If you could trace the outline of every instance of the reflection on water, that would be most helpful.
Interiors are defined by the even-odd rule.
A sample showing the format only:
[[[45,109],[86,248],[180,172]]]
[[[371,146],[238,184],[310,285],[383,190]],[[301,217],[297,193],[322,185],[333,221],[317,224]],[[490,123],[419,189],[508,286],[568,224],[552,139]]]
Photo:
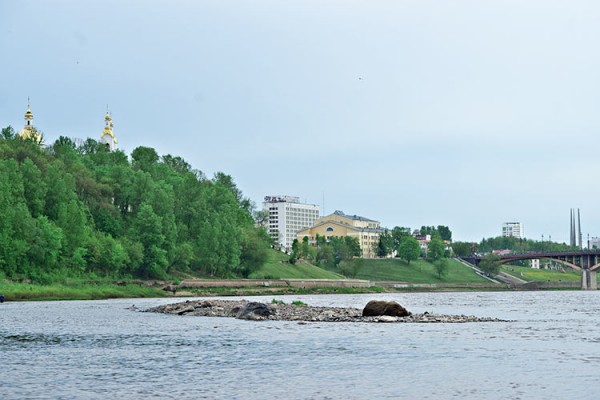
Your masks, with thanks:
[[[297,399],[381,399],[412,398],[533,399],[596,398],[597,372],[600,365],[600,295],[596,292],[505,292],[499,293],[421,293],[372,295],[298,296],[277,296],[287,302],[299,299],[311,305],[361,307],[374,297],[399,301],[412,311],[472,315],[515,320],[509,323],[425,324],[298,323],[279,321],[252,322],[225,318],[184,317],[130,311],[130,306],[145,308],[174,301],[162,299],[61,302],[37,302],[5,303],[0,306],[0,352],[3,368],[0,378],[0,399],[103,399],[109,396],[128,399],[257,399],[274,398]]]

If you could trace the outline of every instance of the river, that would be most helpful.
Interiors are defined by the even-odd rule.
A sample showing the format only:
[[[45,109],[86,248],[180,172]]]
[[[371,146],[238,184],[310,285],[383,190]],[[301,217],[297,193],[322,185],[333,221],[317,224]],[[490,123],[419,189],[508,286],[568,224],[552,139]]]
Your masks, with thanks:
[[[132,304],[141,309],[186,299],[137,299],[94,301],[8,302],[0,305],[0,399],[15,399],[375,399],[599,399],[600,382],[600,292],[596,291],[548,292],[404,293],[397,294],[273,296],[252,299],[269,302],[273,297],[288,302],[299,299],[311,305],[363,307],[370,299],[396,300],[412,311],[470,315],[508,319],[513,322],[438,324],[299,323],[280,321],[245,321],[228,318],[189,317],[130,311]]]

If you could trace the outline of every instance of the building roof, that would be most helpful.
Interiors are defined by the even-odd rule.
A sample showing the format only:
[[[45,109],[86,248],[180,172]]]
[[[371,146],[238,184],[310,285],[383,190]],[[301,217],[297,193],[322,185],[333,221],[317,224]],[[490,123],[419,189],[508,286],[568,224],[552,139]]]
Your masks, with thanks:
[[[368,232],[381,233],[386,230],[383,228],[373,228],[359,227],[347,224],[342,222],[331,220],[324,220],[315,225],[311,226],[312,227],[305,228],[297,232],[298,235],[300,232],[307,231],[320,227],[324,225],[331,224],[347,228],[356,232]]]
[[[332,215],[335,215],[347,218],[356,221],[375,222],[379,222],[377,221],[360,216],[354,215],[348,215],[344,213],[344,212],[340,210],[336,210]]]

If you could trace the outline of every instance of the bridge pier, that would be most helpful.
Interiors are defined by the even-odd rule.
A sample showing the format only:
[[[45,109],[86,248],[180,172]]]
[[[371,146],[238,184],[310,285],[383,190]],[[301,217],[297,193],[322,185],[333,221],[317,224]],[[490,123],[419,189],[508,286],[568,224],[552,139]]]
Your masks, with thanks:
[[[584,290],[597,290],[597,288],[596,271],[591,271],[587,269],[582,269],[581,272],[582,272],[581,281],[581,289]]]

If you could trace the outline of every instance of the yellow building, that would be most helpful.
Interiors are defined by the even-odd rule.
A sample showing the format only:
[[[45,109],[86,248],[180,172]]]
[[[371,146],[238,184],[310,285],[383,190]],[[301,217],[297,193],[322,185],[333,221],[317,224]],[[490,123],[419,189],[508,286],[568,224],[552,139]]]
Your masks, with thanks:
[[[330,215],[322,217],[316,220],[311,227],[301,230],[297,234],[297,238],[300,243],[304,237],[308,237],[310,243],[315,243],[317,235],[321,237],[343,237],[345,236],[354,237],[358,240],[363,258],[376,258],[376,253],[374,249],[378,242],[380,234],[385,231],[380,226],[380,222],[355,215],[347,215],[339,210]]]

